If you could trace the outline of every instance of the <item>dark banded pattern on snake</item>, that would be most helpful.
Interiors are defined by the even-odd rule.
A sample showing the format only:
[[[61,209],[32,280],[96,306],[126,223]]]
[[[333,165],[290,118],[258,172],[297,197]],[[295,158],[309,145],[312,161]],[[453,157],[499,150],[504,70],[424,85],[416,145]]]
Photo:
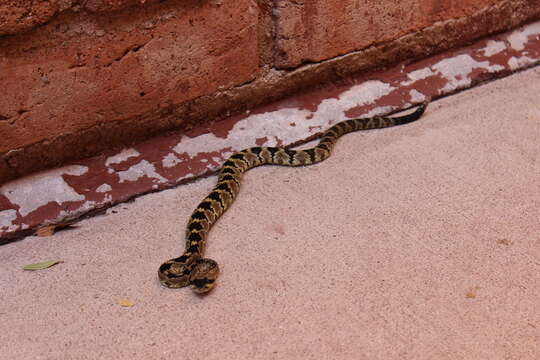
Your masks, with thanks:
[[[334,125],[324,132],[318,144],[313,148],[302,150],[293,150],[275,147],[252,147],[235,153],[226,160],[219,171],[217,184],[210,193],[195,209],[188,222],[186,233],[186,249],[183,255],[167,261],[160,266],[158,274],[161,283],[166,287],[177,288],[190,285],[196,293],[205,293],[213,288],[219,272],[218,264],[213,260],[202,257],[205,249],[208,234],[212,226],[217,220],[230,206],[239,192],[242,176],[249,169],[263,165],[301,166],[314,164],[322,161],[329,157],[334,146],[339,138],[348,133],[357,131],[383,128],[405,124],[419,119],[425,111],[426,103],[419,105],[413,113],[397,117],[376,117],[345,120]]]

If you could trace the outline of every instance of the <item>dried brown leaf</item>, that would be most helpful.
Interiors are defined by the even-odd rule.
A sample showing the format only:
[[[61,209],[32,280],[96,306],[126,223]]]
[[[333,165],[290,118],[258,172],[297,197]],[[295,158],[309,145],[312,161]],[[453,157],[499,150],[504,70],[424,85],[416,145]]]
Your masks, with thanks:
[[[52,236],[56,231],[68,228],[74,227],[73,222],[68,222],[64,223],[60,223],[50,224],[42,226],[36,230],[35,235],[42,237]]]
[[[475,299],[477,296],[477,291],[481,288],[478,286],[476,286],[472,288],[466,293],[466,298],[471,299]]]
[[[117,301],[118,304],[123,307],[133,307],[135,304],[129,300],[126,299],[122,299]]]
[[[52,236],[54,234],[55,230],[55,226],[54,224],[50,224],[50,225],[43,226],[37,229],[37,230],[35,233],[35,235],[42,237]]]
[[[512,241],[506,238],[501,238],[503,239],[498,239],[497,242],[499,244],[508,246],[512,244]]]

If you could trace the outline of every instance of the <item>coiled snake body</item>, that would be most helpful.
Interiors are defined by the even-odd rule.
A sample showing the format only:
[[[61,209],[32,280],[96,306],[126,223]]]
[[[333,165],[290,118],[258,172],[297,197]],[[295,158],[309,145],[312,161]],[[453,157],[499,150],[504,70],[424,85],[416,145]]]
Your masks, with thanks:
[[[304,150],[292,150],[275,147],[252,147],[235,153],[226,160],[219,171],[217,184],[206,198],[195,209],[188,222],[186,234],[186,249],[183,255],[167,261],[160,266],[158,274],[161,283],[165,286],[172,288],[177,288],[190,285],[196,293],[204,293],[209,291],[214,287],[219,271],[218,264],[213,260],[201,257],[205,248],[207,236],[211,227],[233,202],[240,189],[240,184],[243,174],[251,168],[268,164],[287,166],[300,166],[314,164],[322,161],[329,157],[337,139],[348,133],[356,131],[382,128],[405,124],[417,120],[425,110],[426,104],[422,103],[413,113],[404,116],[396,117],[379,117],[352,119],[340,122],[329,128],[322,136],[317,146]]]

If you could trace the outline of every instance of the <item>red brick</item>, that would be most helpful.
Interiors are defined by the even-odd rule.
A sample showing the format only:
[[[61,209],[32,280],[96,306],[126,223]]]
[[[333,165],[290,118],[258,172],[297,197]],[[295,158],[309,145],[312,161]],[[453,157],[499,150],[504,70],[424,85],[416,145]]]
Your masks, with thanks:
[[[108,13],[107,16],[82,12],[65,12],[39,30],[0,39],[0,84],[9,91],[0,97],[0,153],[68,134],[74,134],[108,122],[119,122],[176,105],[215,92],[219,87],[228,88],[252,80],[259,68],[257,23],[258,19],[258,7],[250,0],[242,0],[233,2],[176,1]]]
[[[369,47],[370,45],[392,41],[408,33],[418,31],[437,22],[471,15],[482,9],[509,1],[497,0],[466,0],[452,1],[430,0],[369,0],[365,1],[351,0],[332,1],[322,0],[277,0],[276,55],[276,66],[282,68],[293,68],[307,62],[318,62]],[[538,0],[527,0],[531,4]]]
[[[35,1],[29,0],[8,0],[0,2],[0,35],[12,34],[29,29],[37,25],[39,25],[49,20],[55,15],[63,9],[62,5],[59,0],[39,0]],[[63,4],[64,8],[70,8],[72,3]]]
[[[99,11],[104,11],[117,10],[125,8],[134,5],[140,5],[153,3],[161,1],[159,0],[84,0],[83,3],[85,9],[96,12]]]
[[[103,11],[112,11],[122,9],[130,6],[155,3],[161,0],[83,0],[79,1],[73,0],[6,0],[0,3],[0,35],[14,34],[32,29],[49,21],[55,16],[65,10],[72,9],[75,11],[86,10],[94,12]]]
[[[6,0],[0,4],[0,34],[16,34],[0,37],[0,160],[0,182],[34,171],[97,154],[113,147],[123,146],[167,130],[185,128],[200,122],[218,119],[283,97],[310,87],[409,59],[418,59],[540,17],[540,3],[536,0],[466,0],[462,1],[408,0],[397,2],[334,0],[323,1],[247,0],[228,1],[216,0]],[[314,64],[299,67],[304,62]]]

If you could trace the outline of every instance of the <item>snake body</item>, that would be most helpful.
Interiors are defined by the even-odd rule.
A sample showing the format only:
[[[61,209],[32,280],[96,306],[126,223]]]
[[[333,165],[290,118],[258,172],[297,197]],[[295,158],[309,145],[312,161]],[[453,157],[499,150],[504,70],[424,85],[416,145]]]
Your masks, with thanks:
[[[219,271],[218,265],[214,260],[202,257],[204,252],[207,238],[210,229],[217,220],[231,205],[239,192],[241,180],[245,172],[252,168],[263,165],[301,166],[315,164],[328,158],[335,144],[340,137],[348,133],[363,130],[383,128],[409,123],[420,118],[425,110],[427,104],[421,103],[413,113],[398,117],[382,117],[360,118],[347,120],[337,123],[324,132],[318,144],[313,148],[302,150],[293,150],[276,147],[252,147],[234,153],[223,164],[219,172],[217,183],[209,195],[202,200],[189,219],[186,232],[186,250],[181,256],[164,262],[157,272],[162,285],[172,288],[178,288],[190,285],[196,293],[206,293],[214,287]]]

